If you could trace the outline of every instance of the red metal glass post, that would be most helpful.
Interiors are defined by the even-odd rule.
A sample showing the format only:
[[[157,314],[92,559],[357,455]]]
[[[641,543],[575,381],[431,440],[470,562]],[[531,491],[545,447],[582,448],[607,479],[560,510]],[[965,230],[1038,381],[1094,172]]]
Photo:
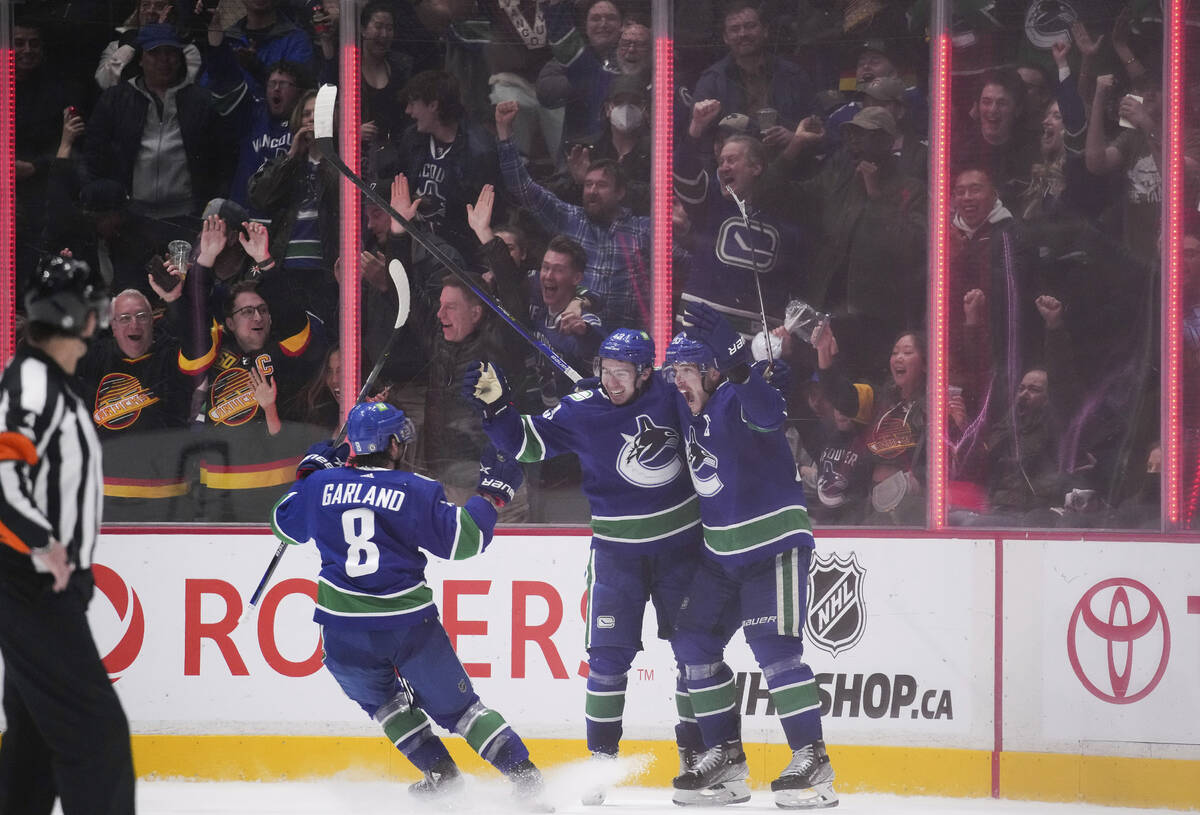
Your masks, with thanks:
[[[361,227],[361,193],[348,179],[342,178],[340,186],[341,202],[341,324],[340,331],[342,414],[343,421],[360,387],[361,304],[360,255],[362,242]],[[339,45],[339,68],[342,79],[338,94],[339,118],[339,143],[342,157],[348,167],[357,174],[361,174],[359,58],[357,12],[342,15]]]
[[[672,272],[673,146],[673,68],[674,46],[671,34],[672,4],[664,0],[657,0],[653,5],[654,47],[654,106],[652,168],[652,278],[653,306],[651,331],[656,350],[656,361],[661,365],[672,334],[673,320],[671,311],[673,276]]]
[[[947,488],[947,457],[945,397],[947,390],[947,302],[948,274],[947,247],[949,216],[950,82],[950,40],[948,28],[948,1],[933,3],[933,16],[930,27],[932,51],[930,146],[929,259],[928,319],[929,350],[927,388],[929,456],[927,472],[928,508],[928,526],[934,529],[946,527]]]
[[[1182,271],[1180,267],[1184,184],[1183,151],[1183,119],[1185,115],[1185,58],[1184,27],[1185,3],[1181,0],[1171,0],[1165,7],[1165,40],[1163,73],[1165,82],[1163,157],[1164,161],[1164,203],[1162,240],[1163,346],[1165,354],[1162,417],[1163,466],[1162,513],[1165,529],[1177,529],[1188,521],[1183,512],[1182,467],[1196,467],[1198,463],[1183,460],[1182,437],[1182,387],[1181,376],[1182,354]]]

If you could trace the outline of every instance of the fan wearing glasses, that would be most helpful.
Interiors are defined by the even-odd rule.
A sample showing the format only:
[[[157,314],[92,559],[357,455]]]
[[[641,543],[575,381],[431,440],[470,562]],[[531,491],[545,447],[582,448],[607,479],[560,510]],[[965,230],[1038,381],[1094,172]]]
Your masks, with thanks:
[[[186,440],[189,398],[194,386],[177,365],[179,345],[169,325],[169,318],[155,319],[149,300],[139,290],[130,288],[120,292],[111,302],[110,333],[104,333],[92,343],[77,370],[105,456],[105,519],[119,521],[175,520],[188,484],[173,452]]]
[[[278,407],[296,394],[323,356],[325,344],[312,330],[304,310],[281,307],[274,313],[263,295],[273,292],[270,275],[262,282],[246,280],[232,285],[225,300],[222,325],[212,324],[207,331],[198,332],[194,320],[183,320],[187,337],[178,358],[180,369],[194,376],[205,375],[205,403],[201,420],[209,429],[211,446],[219,454],[206,456],[200,467],[200,481],[216,498],[205,497],[205,512],[210,520],[257,520],[265,516],[286,485],[291,483],[296,449],[302,440],[285,431]],[[192,287],[192,273],[186,283]]]

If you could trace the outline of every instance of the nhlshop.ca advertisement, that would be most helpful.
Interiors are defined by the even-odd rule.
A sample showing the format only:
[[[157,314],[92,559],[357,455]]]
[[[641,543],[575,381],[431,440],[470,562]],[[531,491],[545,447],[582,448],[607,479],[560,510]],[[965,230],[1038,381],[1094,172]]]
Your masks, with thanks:
[[[378,735],[375,725],[342,692],[321,665],[319,629],[311,620],[319,561],[313,546],[289,547],[258,609],[239,623],[246,602],[276,546],[270,535],[105,535],[98,550],[97,591],[88,617],[135,733]],[[843,743],[986,747],[991,733],[994,571],[992,541],[819,539],[810,574],[804,657],[816,674],[827,731]],[[428,579],[448,632],[482,699],[532,738],[582,738],[585,664],[583,615],[588,536],[501,534],[481,557],[449,563],[430,558]],[[653,605],[648,605],[643,620],[643,650],[630,672],[625,711],[626,738],[671,740],[675,718],[675,666],[668,643],[656,639]],[[745,741],[777,743],[784,739],[761,670],[739,632],[726,651],[735,675]]]

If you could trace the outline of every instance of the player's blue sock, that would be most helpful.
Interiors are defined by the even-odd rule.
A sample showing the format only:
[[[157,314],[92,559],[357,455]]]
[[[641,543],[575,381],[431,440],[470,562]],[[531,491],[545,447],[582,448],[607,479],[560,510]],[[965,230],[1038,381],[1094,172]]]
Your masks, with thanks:
[[[797,749],[822,738],[819,694],[812,670],[799,653],[794,638],[779,638],[778,642],[772,637],[751,643],[762,669],[776,711],[790,747]],[[763,655],[774,659],[762,659]]]
[[[617,753],[623,730],[623,711],[628,680],[627,674],[601,674],[591,669],[587,680],[585,708],[587,745],[590,752]]]
[[[739,738],[739,725],[736,689],[732,671],[725,662],[704,665],[690,664],[685,668],[688,693],[705,745],[710,747]]]

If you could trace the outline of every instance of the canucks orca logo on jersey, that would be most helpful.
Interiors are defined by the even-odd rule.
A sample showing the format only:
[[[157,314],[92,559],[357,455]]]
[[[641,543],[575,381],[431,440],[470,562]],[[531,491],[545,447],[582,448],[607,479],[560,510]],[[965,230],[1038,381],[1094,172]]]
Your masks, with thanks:
[[[637,431],[635,435],[620,434],[625,441],[618,454],[617,470],[625,480],[638,487],[655,487],[669,483],[679,475],[682,469],[682,464],[678,455],[680,440],[678,433],[671,428],[657,425],[645,413],[636,417]]]
[[[697,493],[703,497],[711,497],[717,494],[724,486],[717,473],[718,458],[699,442],[696,434],[695,425],[688,428],[687,449],[687,455],[691,477]]]

